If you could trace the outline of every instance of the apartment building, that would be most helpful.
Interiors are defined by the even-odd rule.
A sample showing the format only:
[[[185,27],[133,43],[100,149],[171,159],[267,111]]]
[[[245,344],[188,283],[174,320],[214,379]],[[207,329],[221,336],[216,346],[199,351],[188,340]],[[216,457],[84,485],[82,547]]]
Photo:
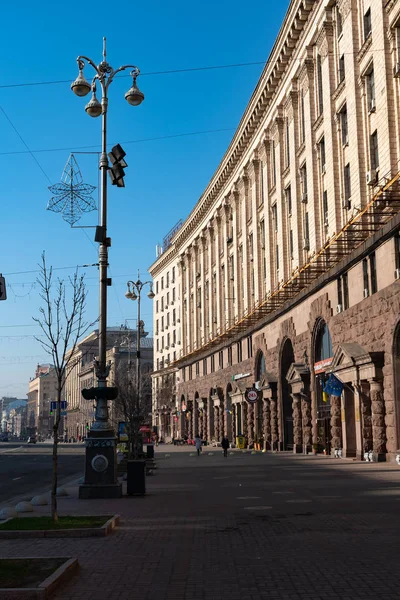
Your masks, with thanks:
[[[27,419],[26,426],[30,435],[36,434],[44,439],[53,435],[53,430],[54,418],[51,414],[50,407],[50,401],[57,401],[57,380],[54,366],[50,364],[38,364],[34,375],[29,382],[27,409]],[[62,422],[59,429],[62,430],[63,424]]]
[[[367,452],[375,460],[392,460],[400,446],[400,280],[400,135],[400,5],[397,1],[351,0],[292,0],[268,61],[225,156],[195,207],[150,270],[156,281],[163,277],[170,264],[178,265],[177,276],[181,290],[182,342],[176,357],[167,367],[158,365],[156,376],[176,371],[176,429],[191,436],[198,433],[209,440],[244,435],[249,445],[260,443],[264,448],[300,452],[314,451],[361,457]],[[323,393],[331,373],[345,385],[340,396]],[[248,402],[246,390],[256,389],[257,402]]]

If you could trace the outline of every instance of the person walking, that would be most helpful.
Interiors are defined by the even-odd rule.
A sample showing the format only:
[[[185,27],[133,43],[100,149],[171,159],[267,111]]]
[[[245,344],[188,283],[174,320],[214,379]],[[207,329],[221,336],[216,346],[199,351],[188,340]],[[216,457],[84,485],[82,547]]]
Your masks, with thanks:
[[[197,451],[197,455],[199,456],[201,451],[202,451],[202,441],[198,434],[197,436],[196,434],[195,441],[195,446]]]
[[[229,444],[229,440],[225,434],[223,438],[222,437],[221,445],[223,449],[224,455],[224,457],[227,457],[228,453]]]

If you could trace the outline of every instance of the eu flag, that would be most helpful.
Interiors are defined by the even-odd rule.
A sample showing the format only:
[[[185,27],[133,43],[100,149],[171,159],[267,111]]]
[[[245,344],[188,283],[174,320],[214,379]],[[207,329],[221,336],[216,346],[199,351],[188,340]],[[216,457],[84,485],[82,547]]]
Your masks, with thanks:
[[[340,397],[343,391],[344,387],[343,383],[333,374],[330,374],[329,378],[326,384],[325,383],[324,392],[325,392],[329,395],[336,396]]]

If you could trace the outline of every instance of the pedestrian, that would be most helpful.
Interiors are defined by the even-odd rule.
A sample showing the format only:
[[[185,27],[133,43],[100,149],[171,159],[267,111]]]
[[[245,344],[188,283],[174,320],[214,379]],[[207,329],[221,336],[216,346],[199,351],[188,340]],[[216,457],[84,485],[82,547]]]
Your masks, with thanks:
[[[229,446],[230,445],[229,440],[225,434],[223,438],[222,437],[221,445],[223,449],[224,455],[224,457],[227,457],[228,454],[227,453]]]
[[[194,442],[195,442],[195,446],[197,451],[197,455],[199,456],[201,451],[202,451],[202,441],[199,435],[196,435]]]

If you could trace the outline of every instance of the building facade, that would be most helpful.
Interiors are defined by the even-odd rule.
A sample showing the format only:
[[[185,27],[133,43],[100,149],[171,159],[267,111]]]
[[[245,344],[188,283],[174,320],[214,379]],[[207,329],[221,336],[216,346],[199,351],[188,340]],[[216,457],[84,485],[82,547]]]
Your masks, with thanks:
[[[53,365],[47,364],[40,365],[38,364],[36,368],[35,375],[29,382],[27,409],[27,423],[26,421],[27,432],[31,435],[37,435],[44,439],[52,436],[54,420],[50,410],[50,401],[57,401],[57,380],[55,370]],[[63,423],[59,429],[62,430]]]
[[[94,361],[99,353],[98,329],[89,334],[77,344],[74,354],[71,359],[64,391],[67,404],[67,413],[65,431],[65,436],[69,439],[81,439],[85,437],[88,429],[94,420],[95,414],[95,405],[93,400],[85,400],[82,396],[81,389],[94,387],[98,384],[94,370]],[[124,326],[107,328],[107,350],[106,359],[111,365],[109,380],[109,385],[114,385],[118,369],[126,365],[126,369],[133,369],[136,358],[136,347],[137,331]],[[140,336],[141,360],[141,373],[147,373],[153,367],[153,339],[148,337],[146,331],[141,331]],[[113,423],[113,403],[110,402],[110,418]]]
[[[181,345],[175,361],[157,368],[155,378],[175,371],[178,427],[192,437],[196,432],[210,440],[244,433],[248,444],[258,443],[268,449],[328,452],[341,451],[344,456],[362,456],[369,451],[375,460],[392,459],[400,446],[400,336],[399,313],[400,243],[400,4],[394,0],[382,3],[370,0],[292,0],[271,54],[230,146],[210,183],[189,216],[150,270],[156,283],[175,264],[181,301]],[[325,394],[323,389],[331,372],[345,384],[340,396]],[[254,405],[245,400],[246,388],[256,387],[258,399]],[[160,305],[155,320],[163,314]]]

